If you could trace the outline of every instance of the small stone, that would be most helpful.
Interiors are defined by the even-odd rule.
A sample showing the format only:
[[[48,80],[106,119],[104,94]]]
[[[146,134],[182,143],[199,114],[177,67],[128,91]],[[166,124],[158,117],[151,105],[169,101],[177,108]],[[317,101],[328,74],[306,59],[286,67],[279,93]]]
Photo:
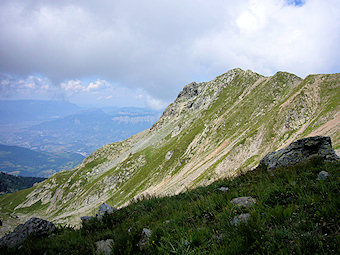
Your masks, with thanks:
[[[227,187],[221,187],[217,189],[223,192],[225,192],[229,190],[229,188]]]
[[[240,224],[241,223],[247,223],[251,216],[249,213],[244,213],[246,214],[241,214],[237,216],[236,215],[230,223],[231,225],[236,226]]]
[[[95,243],[97,248],[96,253],[97,254],[99,255],[100,254],[108,255],[111,254],[112,246],[114,242],[113,239],[108,239],[106,240],[102,240],[98,241]]]
[[[235,206],[244,207],[249,207],[255,204],[256,203],[256,199],[255,199],[251,197],[237,197],[239,198],[235,198],[231,200],[231,203],[235,205]]]
[[[329,174],[329,173],[325,171],[321,171],[318,175],[317,180],[326,180],[328,178]]]
[[[95,218],[92,216],[81,216],[82,225],[86,225],[89,221],[93,220]]]
[[[171,150],[170,152],[169,150],[165,156],[165,160],[168,161],[170,159],[171,159],[172,156],[174,152],[174,150]]]
[[[144,247],[147,243],[152,234],[152,230],[145,228],[143,228],[140,240],[138,244],[137,245],[141,251]]]

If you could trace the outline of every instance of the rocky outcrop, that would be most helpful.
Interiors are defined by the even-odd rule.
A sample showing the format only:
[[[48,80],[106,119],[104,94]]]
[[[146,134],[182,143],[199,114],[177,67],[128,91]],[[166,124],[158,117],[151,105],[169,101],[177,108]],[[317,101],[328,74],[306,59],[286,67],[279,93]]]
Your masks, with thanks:
[[[29,236],[34,236],[38,237],[48,235],[52,233],[56,230],[56,226],[53,223],[39,218],[34,217],[29,220],[23,224],[18,225],[14,230],[14,231],[8,234],[2,238],[0,240],[0,247],[2,247],[6,246],[10,248],[14,247],[22,242]]]
[[[259,165],[266,168],[270,170],[276,168],[285,167],[299,163],[307,160],[312,157],[317,157],[321,158],[325,160],[334,161],[339,160],[339,158],[336,154],[332,148],[332,145],[330,137],[316,136],[301,139],[296,141],[292,143],[287,147],[283,149],[269,153],[261,160]]]

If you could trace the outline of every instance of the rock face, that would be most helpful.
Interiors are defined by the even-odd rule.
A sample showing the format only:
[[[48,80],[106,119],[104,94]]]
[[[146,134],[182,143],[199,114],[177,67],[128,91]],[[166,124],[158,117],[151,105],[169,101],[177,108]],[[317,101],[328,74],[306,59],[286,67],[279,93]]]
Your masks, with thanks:
[[[260,166],[263,166],[270,170],[281,167],[285,167],[299,163],[305,161],[311,157],[318,157],[322,158],[326,160],[333,161],[339,160],[339,158],[336,154],[332,148],[332,145],[330,137],[316,136],[301,139],[296,141],[292,143],[287,147],[283,149],[267,154],[260,162]]]
[[[21,224],[14,229],[14,231],[8,234],[2,238],[0,240],[0,247],[6,246],[10,248],[14,247],[24,241],[27,237],[31,235],[36,236],[41,236],[48,235],[54,232],[56,228],[54,224],[53,223],[39,218],[34,217],[29,220],[23,224]]]

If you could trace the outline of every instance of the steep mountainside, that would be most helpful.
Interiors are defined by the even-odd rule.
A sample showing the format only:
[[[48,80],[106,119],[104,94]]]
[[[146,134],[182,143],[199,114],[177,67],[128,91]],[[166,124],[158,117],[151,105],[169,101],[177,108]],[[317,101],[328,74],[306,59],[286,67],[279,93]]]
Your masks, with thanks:
[[[298,138],[314,135],[326,135],[331,136],[335,150],[340,148],[340,74],[311,75],[303,79],[289,73],[279,72],[271,77],[265,77],[249,70],[233,69],[209,82],[191,83],[182,90],[175,101],[166,109],[161,117],[152,127],[124,141],[107,145],[94,152],[73,170],[59,173],[30,189],[0,197],[1,212],[6,213],[14,212],[24,219],[34,214],[57,222],[78,223],[80,215],[93,214],[103,201],[115,206],[125,206],[131,199],[143,195],[162,195],[174,194],[201,185],[206,185],[221,177],[231,177],[237,175],[239,171],[253,168],[265,154],[287,145]]]

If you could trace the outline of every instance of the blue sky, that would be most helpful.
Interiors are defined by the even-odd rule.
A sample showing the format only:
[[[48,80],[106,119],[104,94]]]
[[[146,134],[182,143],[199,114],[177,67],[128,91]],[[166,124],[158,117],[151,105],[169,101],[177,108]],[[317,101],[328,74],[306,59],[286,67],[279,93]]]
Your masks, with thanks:
[[[136,106],[162,109],[174,100],[181,89],[192,81],[208,81],[234,67],[253,70],[264,75],[271,75],[278,71],[287,71],[303,77],[312,73],[334,73],[340,71],[340,0],[334,0],[228,0],[166,0],[92,1],[62,0],[58,1],[46,0],[1,0],[0,8],[0,99],[61,99],[88,106]]]

